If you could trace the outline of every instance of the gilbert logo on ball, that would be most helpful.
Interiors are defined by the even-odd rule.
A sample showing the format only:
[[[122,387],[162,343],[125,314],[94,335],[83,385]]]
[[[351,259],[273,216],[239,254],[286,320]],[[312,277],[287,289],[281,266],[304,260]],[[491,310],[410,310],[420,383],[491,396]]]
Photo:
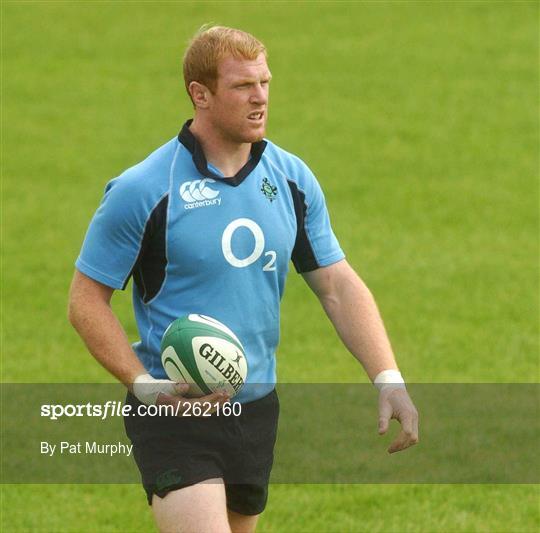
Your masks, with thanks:
[[[187,396],[198,397],[211,393],[217,390],[224,390],[232,397],[238,393],[247,378],[247,363],[243,346],[238,338],[227,326],[215,319],[204,315],[191,314],[184,317],[179,318],[170,324],[163,336],[161,344],[161,356],[163,366],[169,378],[174,381],[187,382],[190,386]]]

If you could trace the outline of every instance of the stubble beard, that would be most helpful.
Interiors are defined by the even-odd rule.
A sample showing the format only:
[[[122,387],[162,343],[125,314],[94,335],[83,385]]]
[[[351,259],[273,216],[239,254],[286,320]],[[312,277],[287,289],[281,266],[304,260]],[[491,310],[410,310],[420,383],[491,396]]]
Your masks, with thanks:
[[[243,144],[260,142],[264,138],[265,132],[266,127],[262,128],[264,129],[251,132],[244,132],[236,130],[230,130],[222,132],[223,136],[228,139],[232,142],[239,144]]]
[[[248,144],[259,142],[263,140],[266,132],[266,127],[267,123],[265,118],[262,128],[252,129],[248,126],[246,127],[245,123],[241,123],[237,125],[233,124],[228,125],[221,123],[214,123],[214,127],[218,130],[221,137],[227,141],[236,144]]]

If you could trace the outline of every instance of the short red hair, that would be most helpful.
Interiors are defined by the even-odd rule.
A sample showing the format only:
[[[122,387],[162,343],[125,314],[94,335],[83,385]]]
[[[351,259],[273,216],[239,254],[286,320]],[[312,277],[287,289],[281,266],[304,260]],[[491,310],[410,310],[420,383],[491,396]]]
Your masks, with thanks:
[[[241,30],[222,26],[213,26],[207,27],[203,26],[192,39],[184,55],[183,62],[183,72],[186,89],[189,95],[189,86],[192,81],[198,82],[208,87],[212,92],[216,90],[218,75],[218,64],[224,57],[229,56],[251,60],[255,59],[261,54],[267,55],[265,45],[250,34]]]

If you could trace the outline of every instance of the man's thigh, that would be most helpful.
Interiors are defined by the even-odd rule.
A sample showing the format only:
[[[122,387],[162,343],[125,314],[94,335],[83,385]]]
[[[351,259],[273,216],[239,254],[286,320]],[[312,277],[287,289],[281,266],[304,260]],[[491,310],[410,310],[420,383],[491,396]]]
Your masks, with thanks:
[[[159,531],[163,533],[230,533],[226,504],[225,488],[222,479],[211,479],[191,486],[171,491],[161,498],[154,494],[152,500],[152,508]]]
[[[246,515],[240,514],[229,509],[228,512],[228,519],[230,527],[233,533],[254,533],[256,529],[257,522],[260,515]]]

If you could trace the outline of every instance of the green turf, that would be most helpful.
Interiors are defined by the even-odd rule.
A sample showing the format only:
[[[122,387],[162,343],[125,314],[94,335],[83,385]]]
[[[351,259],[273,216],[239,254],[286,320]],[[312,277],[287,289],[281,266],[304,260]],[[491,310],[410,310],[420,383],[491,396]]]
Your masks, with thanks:
[[[262,533],[303,532],[368,533],[451,532],[468,533],[472,531],[490,533],[535,532],[538,516],[537,494],[526,486],[398,485],[381,486],[323,485],[272,485],[270,491],[270,504],[261,519],[258,531]],[[21,490],[9,486],[4,498],[5,520],[11,526],[5,531],[112,532],[124,533],[152,531],[151,509],[147,506],[142,488],[129,485],[80,486],[52,485],[42,486],[30,485]],[[34,508],[28,513],[28,505]],[[56,507],[62,512],[53,512]]]
[[[521,382],[538,380],[538,2],[263,2],[2,2],[2,381],[106,381],[110,379],[91,359],[65,319],[66,295],[82,236],[108,180],[174,135],[191,110],[180,80],[180,56],[190,33],[208,21],[242,27],[263,38],[269,49],[272,80],[269,138],[308,161],[324,187],[337,235],[349,258],[377,297],[403,372],[409,381]],[[261,531],[532,531],[539,527],[536,486],[369,486],[272,486],[269,508],[261,523]],[[4,530],[143,531],[153,527],[138,486],[9,486],[2,495]],[[299,276],[290,276],[284,303],[278,366],[281,381],[365,381],[359,367],[339,343],[333,330]],[[137,336],[128,293],[115,296],[114,304],[133,340]]]

